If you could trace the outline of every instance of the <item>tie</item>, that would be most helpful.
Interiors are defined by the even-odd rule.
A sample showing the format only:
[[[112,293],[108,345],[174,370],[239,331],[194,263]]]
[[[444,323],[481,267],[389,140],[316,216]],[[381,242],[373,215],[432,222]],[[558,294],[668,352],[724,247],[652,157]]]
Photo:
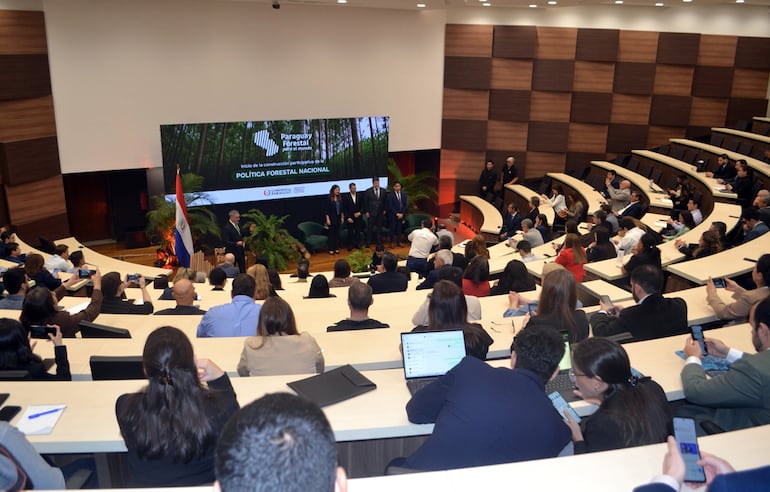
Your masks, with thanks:
[[[379,198],[379,189],[375,189],[375,195],[378,200]]]
[[[400,197],[400,193],[401,192],[397,193],[397,201],[400,203],[401,202]]]

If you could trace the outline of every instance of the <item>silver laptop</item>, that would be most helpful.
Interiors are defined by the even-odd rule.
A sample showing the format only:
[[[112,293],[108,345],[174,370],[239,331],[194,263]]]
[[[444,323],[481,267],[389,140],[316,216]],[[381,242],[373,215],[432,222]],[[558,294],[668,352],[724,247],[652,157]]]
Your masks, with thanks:
[[[572,366],[571,361],[571,352],[568,333],[562,332],[564,342],[565,352],[559,364],[559,373],[555,379],[546,383],[545,392],[549,394],[555,391],[559,392],[567,401],[575,401],[579,399],[573,392],[575,386],[569,376],[569,372]]]
[[[465,343],[462,329],[461,330],[439,331],[401,333],[402,351],[402,358],[406,381],[409,391],[413,395],[420,389],[444,374],[456,365],[466,354]]]

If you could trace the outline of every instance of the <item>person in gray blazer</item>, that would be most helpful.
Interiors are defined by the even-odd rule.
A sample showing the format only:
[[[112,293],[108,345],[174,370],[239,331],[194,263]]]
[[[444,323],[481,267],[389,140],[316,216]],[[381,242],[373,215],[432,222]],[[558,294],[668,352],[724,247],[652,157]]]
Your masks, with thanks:
[[[722,341],[711,338],[705,338],[706,348],[709,354],[725,358],[732,363],[730,369],[721,375],[708,379],[701,364],[702,355],[700,345],[691,338],[687,340],[684,349],[687,360],[681,374],[682,383],[685,396],[690,405],[681,407],[677,414],[684,416],[695,418],[698,423],[709,420],[725,430],[729,431],[762,425],[770,423],[770,349],[770,299],[766,299],[752,306],[749,316],[752,343],[756,350],[757,354],[746,354],[736,349],[727,347]]]

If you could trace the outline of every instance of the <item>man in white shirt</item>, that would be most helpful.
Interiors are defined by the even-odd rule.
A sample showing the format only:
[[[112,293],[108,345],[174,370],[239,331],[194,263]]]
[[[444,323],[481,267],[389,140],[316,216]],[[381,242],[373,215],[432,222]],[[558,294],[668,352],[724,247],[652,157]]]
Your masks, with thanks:
[[[55,254],[48,258],[45,262],[44,266],[49,272],[53,272],[54,269],[58,269],[61,272],[71,273],[74,272],[74,266],[68,261],[69,257],[68,246],[63,244],[58,244],[55,249]]]
[[[541,258],[533,253],[532,252],[532,247],[530,242],[526,240],[522,240],[517,243],[517,249],[521,257],[521,261],[525,263],[541,260]]]
[[[636,226],[630,218],[624,218],[619,222],[618,237],[614,238],[613,241],[618,251],[623,251],[623,256],[632,254],[637,244],[646,231]]]
[[[687,208],[690,212],[693,218],[695,225],[699,225],[703,219],[702,211],[700,209],[700,199],[696,198],[690,198],[687,204]]]
[[[410,272],[417,272],[420,276],[424,276],[427,263],[427,259],[433,247],[438,245],[438,238],[430,229],[431,222],[428,220],[421,221],[421,228],[413,231],[409,234],[408,239],[411,243],[406,265]]]

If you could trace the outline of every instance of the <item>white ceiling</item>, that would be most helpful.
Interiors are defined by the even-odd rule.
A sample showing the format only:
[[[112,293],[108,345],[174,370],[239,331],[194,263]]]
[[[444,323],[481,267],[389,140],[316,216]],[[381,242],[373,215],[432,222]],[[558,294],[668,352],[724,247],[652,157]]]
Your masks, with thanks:
[[[547,0],[347,0],[346,5],[339,5],[337,0],[227,0],[231,1],[242,1],[269,4],[276,2],[284,6],[303,5],[333,6],[338,8],[355,7],[404,10],[422,10],[416,6],[420,3],[425,4],[424,9],[431,10],[502,8],[531,8],[530,5],[535,5],[539,8],[555,9],[561,7],[593,5],[613,5],[616,0],[555,0],[557,5],[549,5]],[[741,9],[741,4],[736,4],[736,0],[693,0],[689,2],[682,0],[623,0],[624,5],[645,6],[655,8],[656,2],[661,2],[667,7],[679,7],[686,8],[691,5],[731,5]],[[765,6],[770,6],[770,0],[744,0],[744,5]],[[483,6],[484,2],[489,3],[489,6]]]

